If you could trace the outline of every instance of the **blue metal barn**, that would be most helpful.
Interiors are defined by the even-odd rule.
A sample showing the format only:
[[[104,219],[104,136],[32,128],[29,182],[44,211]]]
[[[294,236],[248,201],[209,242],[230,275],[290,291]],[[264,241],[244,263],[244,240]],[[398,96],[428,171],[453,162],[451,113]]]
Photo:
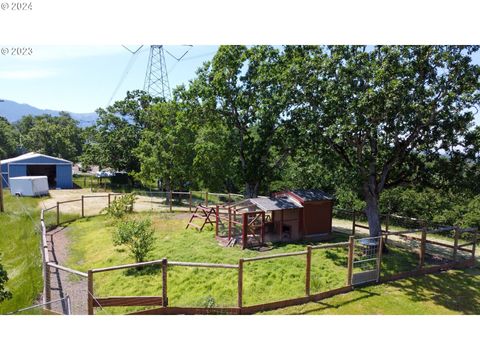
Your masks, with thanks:
[[[1,162],[2,183],[5,188],[9,186],[8,182],[10,178],[21,176],[47,176],[50,189],[51,188],[69,189],[73,187],[72,164],[70,161],[42,154],[31,152],[14,158],[3,160]]]

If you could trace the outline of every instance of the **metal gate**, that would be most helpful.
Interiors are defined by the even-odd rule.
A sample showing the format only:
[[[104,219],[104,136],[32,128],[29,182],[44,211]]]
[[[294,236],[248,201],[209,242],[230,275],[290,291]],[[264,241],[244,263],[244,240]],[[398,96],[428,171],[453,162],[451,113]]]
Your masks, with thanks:
[[[358,239],[354,239],[353,266],[351,284],[356,285],[372,282],[378,282],[380,274],[380,269],[382,249],[382,237],[373,237]]]

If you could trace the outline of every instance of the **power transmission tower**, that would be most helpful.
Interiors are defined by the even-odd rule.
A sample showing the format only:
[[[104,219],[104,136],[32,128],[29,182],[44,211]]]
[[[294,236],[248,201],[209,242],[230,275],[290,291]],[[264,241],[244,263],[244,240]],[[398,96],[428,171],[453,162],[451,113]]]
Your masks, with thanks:
[[[167,100],[170,98],[170,90],[166,65],[163,45],[152,45],[150,48],[150,52],[144,86],[144,90],[154,97],[162,97]]]

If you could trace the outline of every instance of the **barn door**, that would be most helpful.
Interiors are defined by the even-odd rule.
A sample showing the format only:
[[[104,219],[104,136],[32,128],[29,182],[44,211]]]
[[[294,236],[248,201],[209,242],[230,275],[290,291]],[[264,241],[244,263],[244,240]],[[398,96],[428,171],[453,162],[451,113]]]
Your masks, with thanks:
[[[370,237],[372,238],[354,239],[354,247],[353,268],[351,281],[352,285],[358,285],[373,282],[378,282],[380,274],[382,248],[382,237]]]

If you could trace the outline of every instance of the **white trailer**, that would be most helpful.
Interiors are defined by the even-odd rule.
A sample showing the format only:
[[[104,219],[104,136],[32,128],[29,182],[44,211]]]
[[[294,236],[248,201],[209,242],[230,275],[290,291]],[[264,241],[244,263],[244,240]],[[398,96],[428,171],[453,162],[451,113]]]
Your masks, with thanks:
[[[12,195],[21,196],[37,196],[48,195],[49,191],[48,181],[47,176],[22,176],[18,177],[11,177],[9,180],[9,184],[10,190]]]

